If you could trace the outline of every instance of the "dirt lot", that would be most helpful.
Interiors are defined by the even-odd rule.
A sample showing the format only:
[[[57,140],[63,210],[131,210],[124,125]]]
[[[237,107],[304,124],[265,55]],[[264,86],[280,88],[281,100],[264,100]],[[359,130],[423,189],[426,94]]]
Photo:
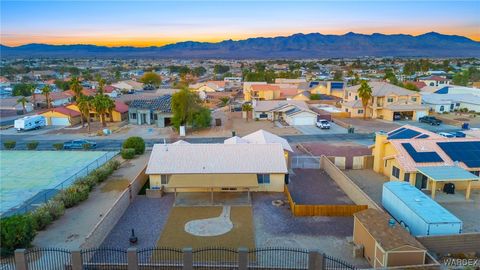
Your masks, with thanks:
[[[214,118],[218,118],[222,119],[222,126],[209,128],[210,129],[199,130],[191,132],[187,135],[191,137],[198,137],[202,136],[211,137],[228,137],[232,135],[232,131],[235,131],[237,136],[243,136],[256,131],[260,129],[263,129],[269,132],[279,135],[292,135],[301,134],[301,132],[296,129],[292,127],[280,127],[274,126],[273,122],[267,121],[256,121],[252,119],[249,119],[248,122],[242,118],[242,112],[229,112],[217,111],[211,115]]]
[[[294,174],[291,175],[291,181],[288,186],[288,188],[293,199],[297,204],[326,204],[331,205],[350,204],[354,204],[348,197],[328,175],[325,171],[313,169],[294,169]]]
[[[365,169],[361,170],[347,170],[343,172],[360,188],[373,200],[381,207],[381,202],[382,188],[384,183],[388,181],[388,177],[377,173],[370,169]]]
[[[443,114],[439,115],[443,118],[446,118],[458,121],[464,123],[462,122],[466,122],[469,123],[470,127],[479,128],[480,126],[480,116],[478,115],[470,114],[450,113],[448,114]]]
[[[158,246],[182,248],[187,247],[197,248],[204,247],[210,247],[215,246],[236,248],[241,247],[253,248],[255,247],[252,211],[251,207],[245,207],[235,206],[231,208],[231,219],[234,225],[233,229],[229,232],[223,235],[206,237],[194,236],[184,231],[184,226],[187,222],[192,220],[216,217],[220,215],[222,211],[222,207],[176,207],[172,208],[171,212],[157,245]]]
[[[390,131],[399,127],[399,125],[395,123],[376,119],[370,119],[364,120],[361,118],[340,118],[338,120],[350,125],[354,127],[355,129],[355,133],[369,133],[381,131]]]
[[[353,157],[358,156],[371,155],[373,151],[366,146],[355,143],[349,142],[342,142],[340,143],[303,143],[297,147],[298,150],[304,153],[315,156],[319,156],[323,155],[328,156],[342,157],[346,157],[346,167],[351,168],[353,164]]]

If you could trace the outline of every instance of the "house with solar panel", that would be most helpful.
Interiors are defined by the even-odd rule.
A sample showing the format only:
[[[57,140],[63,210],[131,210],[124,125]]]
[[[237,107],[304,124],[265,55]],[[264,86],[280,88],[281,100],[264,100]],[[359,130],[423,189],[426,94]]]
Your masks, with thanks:
[[[366,109],[366,116],[373,119],[382,119],[390,121],[403,120],[417,120],[421,117],[428,115],[428,107],[422,104],[422,97],[419,92],[413,91],[385,82],[368,82],[368,84],[372,89],[372,97]],[[358,94],[358,91],[361,85],[357,85],[345,88],[345,94],[342,105],[342,111],[349,113],[351,118],[359,118],[364,116],[364,110],[361,99]]]
[[[155,125],[159,127],[165,127],[171,125],[171,119],[173,116],[171,109],[171,95],[165,95],[152,99],[140,99],[132,100],[129,106],[128,110],[129,124],[148,125]]]
[[[387,133],[382,132],[376,133],[375,144],[371,147],[374,158],[373,170],[388,177],[392,181],[403,181],[408,182],[419,189],[429,191],[433,199],[439,190],[451,189],[452,185],[455,190],[465,193],[465,198],[469,200],[472,189],[480,189],[479,173],[480,169],[480,140],[476,138],[446,138],[434,133],[410,125],[406,125]]]

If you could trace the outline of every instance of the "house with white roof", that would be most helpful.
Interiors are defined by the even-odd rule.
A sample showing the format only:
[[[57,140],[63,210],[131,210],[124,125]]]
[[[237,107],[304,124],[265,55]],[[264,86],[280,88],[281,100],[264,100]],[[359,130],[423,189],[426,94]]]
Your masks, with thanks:
[[[469,94],[434,94],[422,93],[422,100],[423,104],[427,105],[430,109],[438,113],[449,112],[462,109],[466,109],[469,111],[473,111],[480,112],[480,96]]]
[[[284,121],[288,124],[293,126],[304,125],[315,125],[317,118],[317,113],[309,109],[308,105],[305,101],[297,100],[270,100],[266,101],[254,101],[253,112],[254,118],[261,120],[279,121]]]

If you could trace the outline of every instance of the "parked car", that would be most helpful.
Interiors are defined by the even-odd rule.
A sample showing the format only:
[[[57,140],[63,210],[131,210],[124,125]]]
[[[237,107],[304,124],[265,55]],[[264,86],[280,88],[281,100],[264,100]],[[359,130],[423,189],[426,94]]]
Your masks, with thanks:
[[[89,145],[90,148],[96,148],[96,142],[85,140],[74,140],[72,141],[68,141],[64,143],[64,149],[84,149],[84,145]]]
[[[456,136],[454,134],[446,132],[441,132],[437,133],[441,136],[442,136],[446,138],[455,138]]]
[[[462,132],[458,131],[454,133],[454,136],[459,138],[463,138],[466,137],[466,134]]]
[[[399,114],[394,114],[394,120],[397,121],[402,119],[401,115]]]
[[[322,119],[321,119],[317,121],[316,124],[317,127],[323,129],[330,129],[331,125],[330,125],[329,121]]]
[[[419,120],[420,122],[429,124],[433,126],[433,125],[437,125],[437,126],[441,124],[442,122],[442,121],[432,116],[422,116],[424,117],[420,117]]]

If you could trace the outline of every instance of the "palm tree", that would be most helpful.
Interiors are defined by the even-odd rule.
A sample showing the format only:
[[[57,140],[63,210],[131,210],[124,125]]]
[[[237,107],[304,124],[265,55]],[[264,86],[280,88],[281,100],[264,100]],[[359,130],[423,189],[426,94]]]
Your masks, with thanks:
[[[246,120],[248,123],[249,111],[250,113],[253,109],[252,105],[248,103],[246,103],[242,105],[242,111],[246,112]]]
[[[112,110],[112,103],[114,108],[114,106],[115,106],[113,101],[107,96],[105,95],[98,94],[94,97],[93,102],[93,106],[96,112],[99,116],[103,127],[106,127],[105,114],[111,110]]]
[[[23,96],[17,100],[17,102],[22,104],[23,114],[26,114],[26,104],[28,101],[26,97],[24,96]]]
[[[50,97],[51,89],[49,85],[45,85],[42,89],[42,94],[44,94],[46,99],[47,107],[47,108],[51,108],[51,102]]]
[[[31,84],[29,90],[32,96],[33,109],[37,108],[36,107],[36,96],[35,92],[36,86],[32,84],[32,86]]]
[[[74,92],[75,96],[75,100],[78,100],[80,97],[82,93],[83,88],[81,84],[80,83],[79,79],[77,77],[73,77],[71,81],[70,86],[71,90]]]
[[[372,97],[372,89],[365,80],[363,80],[359,89],[358,90],[358,96],[362,99],[362,103],[364,116],[363,115],[364,121],[366,118],[366,110],[369,102]]]
[[[103,78],[99,77],[98,80],[98,87],[97,92],[98,94],[102,94],[103,96],[104,92],[105,80]]]
[[[84,125],[83,117],[84,119],[84,116],[87,120],[88,133],[90,133],[90,113],[92,106],[92,98],[88,96],[86,96],[82,94],[78,100],[77,103],[77,105],[81,114],[82,124],[82,128]]]

